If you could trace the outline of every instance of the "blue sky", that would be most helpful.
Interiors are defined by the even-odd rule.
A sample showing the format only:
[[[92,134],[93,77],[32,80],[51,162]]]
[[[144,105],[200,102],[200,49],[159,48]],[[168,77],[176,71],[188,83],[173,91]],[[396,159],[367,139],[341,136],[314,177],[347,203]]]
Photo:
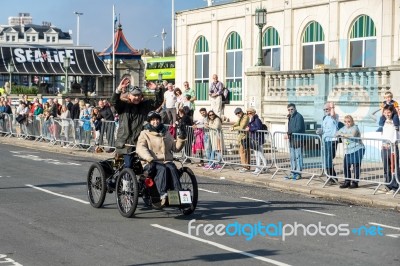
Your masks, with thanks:
[[[163,27],[167,33],[165,43],[166,48],[171,46],[171,0],[71,0],[1,0],[0,17],[0,24],[4,25],[8,23],[8,17],[12,16],[16,16],[20,13],[30,13],[33,18],[33,23],[41,25],[43,21],[48,21],[65,31],[72,30],[75,44],[76,39],[77,19],[74,11],[85,13],[80,18],[80,45],[88,45],[94,47],[96,51],[101,51],[109,46],[112,42],[112,6],[115,5],[116,13],[120,15],[121,21],[126,38],[134,48],[141,49],[146,46],[151,49],[158,51],[162,49],[162,41],[161,37],[156,38],[152,37],[158,33],[159,37]],[[175,0],[175,11],[179,11],[207,6],[207,1],[201,0]]]

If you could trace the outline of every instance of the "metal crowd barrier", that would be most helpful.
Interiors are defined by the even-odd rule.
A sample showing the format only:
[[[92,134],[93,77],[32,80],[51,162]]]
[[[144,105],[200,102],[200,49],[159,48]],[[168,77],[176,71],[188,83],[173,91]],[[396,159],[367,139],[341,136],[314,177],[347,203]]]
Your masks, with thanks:
[[[394,158],[397,158],[396,165],[397,166],[396,169],[395,180],[396,178],[397,183],[399,186],[397,190],[395,192],[393,196],[393,198],[399,193],[400,189],[400,163],[399,159],[400,155],[399,149],[400,151],[400,139],[398,139],[396,144],[397,149],[395,149],[396,151],[396,157]]]
[[[0,113],[0,133],[5,134],[2,136],[11,136],[12,134],[12,122],[13,116],[6,113]]]
[[[377,190],[383,186],[387,186],[394,180],[399,181],[399,154],[398,143],[391,143],[389,140],[373,138],[342,138],[340,142],[337,138],[332,138],[326,137],[324,143],[325,146],[331,147],[332,141],[337,143],[336,155],[333,161],[334,172],[329,169],[330,163],[328,162],[329,157],[325,155],[329,155],[330,153],[329,149],[325,148],[324,161],[324,172],[328,179],[337,179],[346,180],[354,182],[362,181],[364,183],[368,183],[372,185],[376,185],[373,194],[376,194]],[[347,152],[347,146],[351,141],[364,144],[364,152],[351,153]],[[351,169],[347,171],[351,178],[345,177],[346,173],[345,172],[351,165]],[[345,158],[351,162],[352,164],[345,163]],[[356,179],[355,174],[360,177]],[[347,159],[345,154],[349,154]],[[395,194],[398,194],[399,188]]]
[[[331,180],[345,180],[344,160],[346,152],[346,139],[343,138],[340,144],[336,138],[326,138],[322,141],[320,135],[308,134],[294,134],[288,138],[286,132],[276,132],[272,135],[267,131],[258,131],[252,134],[246,131],[215,130],[206,128],[199,129],[189,126],[187,130],[187,141],[183,150],[173,156],[182,158],[184,162],[188,160],[208,162],[209,169],[222,169],[226,166],[258,167],[261,171],[257,175],[275,167],[272,179],[280,171],[299,174],[309,179],[307,185],[317,177],[324,183],[323,188]],[[3,114],[0,120],[0,133],[7,137],[11,136],[39,141],[46,141],[53,145],[59,144],[74,148],[83,148],[88,151],[95,147],[114,149],[117,128],[114,121],[102,121],[101,129],[96,133],[92,121],[86,121],[79,119],[44,118],[43,115],[27,117],[21,124],[16,121],[16,115]],[[346,179],[352,181],[361,181],[374,187],[374,195],[381,186],[388,185],[394,180],[400,183],[399,158],[399,141],[393,144],[386,140],[370,138],[351,138],[364,144],[365,149],[359,170],[359,179],[354,178],[354,168],[351,172],[353,177]],[[248,164],[241,164],[240,153],[241,149],[248,152]],[[290,152],[299,159],[291,162]],[[332,143],[337,143],[334,156]],[[294,169],[297,161],[301,167]],[[329,168],[334,168],[336,172],[332,172]],[[393,196],[399,193],[399,187]],[[383,175],[390,170],[391,174]],[[333,157],[331,165],[329,157]],[[328,179],[323,179],[324,174]]]
[[[186,157],[191,160],[198,160],[201,162],[208,162],[207,169],[222,169],[227,165],[231,166],[235,165],[242,166],[256,166],[259,170],[256,175],[265,172],[273,166],[272,143],[272,139],[271,134],[267,131],[258,131],[251,134],[246,131],[240,131],[218,130],[206,128],[199,128],[187,126],[188,137],[186,146],[184,150]],[[248,155],[248,164],[242,164],[240,156],[240,149]],[[243,136],[243,139],[239,139],[239,136]]]
[[[315,177],[319,177],[322,181],[322,176],[323,172],[322,163],[323,160],[321,152],[321,138],[319,135],[309,134],[301,134],[295,133],[290,136],[287,135],[287,132],[275,132],[273,135],[273,145],[274,165],[276,169],[272,177],[273,179],[279,171],[283,171],[289,176],[296,174],[302,177],[306,176],[310,176],[307,186]]]

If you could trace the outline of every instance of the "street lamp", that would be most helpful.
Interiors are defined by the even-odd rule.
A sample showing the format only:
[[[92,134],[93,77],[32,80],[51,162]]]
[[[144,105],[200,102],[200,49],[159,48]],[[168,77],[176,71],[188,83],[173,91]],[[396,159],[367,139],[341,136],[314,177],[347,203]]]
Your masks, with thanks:
[[[9,81],[9,85],[10,83],[9,90],[11,91],[7,92],[7,94],[11,94],[12,84],[12,74],[15,70],[14,64],[11,61],[8,65],[8,71],[10,76]]]
[[[84,14],[76,11],[75,10],[74,14],[77,15],[77,46],[79,46],[79,37],[80,21],[80,16]]]
[[[264,64],[263,60],[262,45],[262,30],[263,28],[266,24],[266,20],[267,10],[263,8],[257,8],[255,12],[255,23],[259,28],[259,35],[258,60],[256,66],[263,66]]]
[[[63,66],[65,70],[65,89],[67,94],[69,91],[68,84],[69,86],[68,77],[68,70],[70,66],[70,57],[64,57],[63,62]]]
[[[158,74],[158,82],[161,83],[162,83],[162,80],[163,74],[164,73],[160,72]]]
[[[146,55],[146,50],[148,46],[148,42],[153,38],[155,38],[159,36],[156,34],[154,35],[147,40],[145,46],[144,51],[144,55]],[[150,48],[149,51],[150,53]]]
[[[164,56],[165,58],[165,42],[166,34],[167,34],[164,29],[164,27],[161,33],[162,43],[163,58]]]

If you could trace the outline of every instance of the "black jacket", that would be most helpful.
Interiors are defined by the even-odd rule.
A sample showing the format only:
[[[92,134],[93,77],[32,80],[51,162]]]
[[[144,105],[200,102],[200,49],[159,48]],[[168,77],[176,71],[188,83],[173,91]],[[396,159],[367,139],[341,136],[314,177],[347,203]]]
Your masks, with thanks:
[[[80,116],[80,110],[79,103],[77,103],[72,106],[70,116],[71,114],[71,119],[80,119],[79,114]]]
[[[99,113],[99,117],[102,118],[103,118],[108,121],[114,121],[114,114],[112,112],[111,108],[108,106],[104,106],[104,107],[100,109]]]
[[[143,129],[143,123],[146,121],[147,115],[150,111],[154,110],[158,107],[156,101],[150,100],[144,100],[138,104],[134,104],[120,99],[120,94],[114,92],[111,98],[110,103],[113,105],[119,116],[119,124],[115,146],[119,151],[121,153],[126,153],[125,144],[136,145],[137,140],[140,134]]]

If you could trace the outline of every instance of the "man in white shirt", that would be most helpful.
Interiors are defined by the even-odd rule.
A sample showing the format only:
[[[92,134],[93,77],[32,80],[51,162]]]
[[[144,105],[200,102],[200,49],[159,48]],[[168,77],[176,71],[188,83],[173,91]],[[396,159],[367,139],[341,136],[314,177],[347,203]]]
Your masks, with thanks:
[[[165,109],[170,125],[171,123],[173,127],[176,127],[176,117],[177,115],[175,105],[176,107],[177,98],[175,94],[173,85],[172,83],[168,83],[167,87],[167,91],[165,91],[164,96],[164,100],[160,107],[157,110],[158,113],[163,107],[165,104]]]

